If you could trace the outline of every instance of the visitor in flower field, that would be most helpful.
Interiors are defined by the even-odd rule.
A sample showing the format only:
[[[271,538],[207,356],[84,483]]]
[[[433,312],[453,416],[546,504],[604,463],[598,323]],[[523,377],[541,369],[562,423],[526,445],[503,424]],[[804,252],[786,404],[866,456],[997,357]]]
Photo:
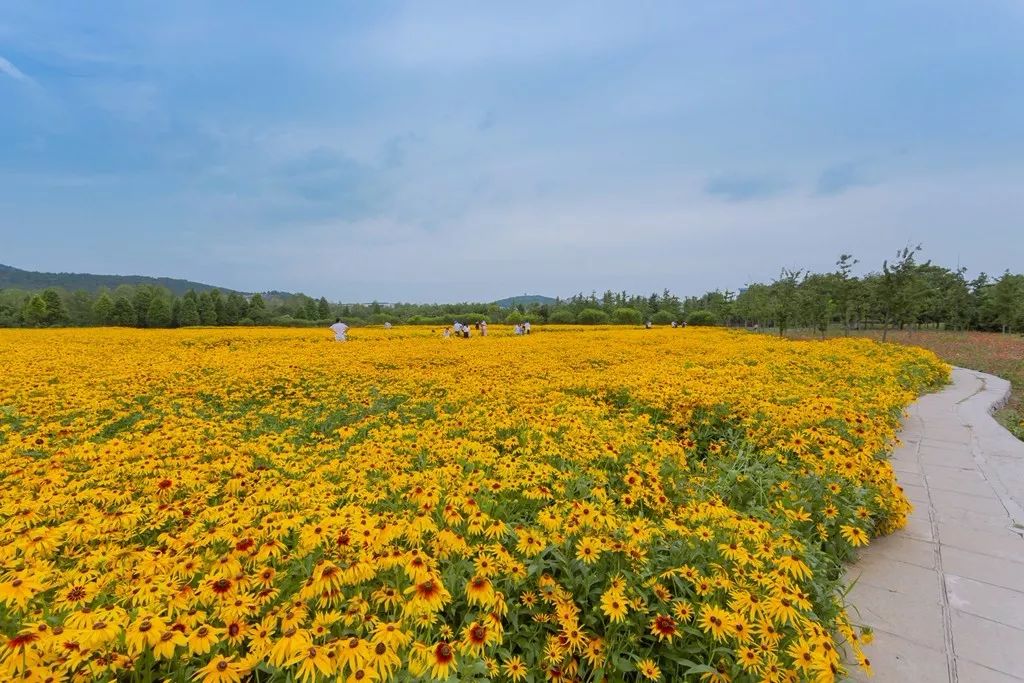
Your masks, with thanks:
[[[528,320],[523,323],[523,333],[528,335],[531,331],[531,324]]]
[[[487,334],[487,323],[485,320],[481,320],[479,324],[479,328],[481,332],[481,336],[486,336]]]
[[[348,326],[339,319],[341,318],[337,318],[336,321],[330,328],[335,334],[335,341],[343,342],[347,340],[347,334]]]
[[[450,338],[451,333],[451,329],[447,327],[443,330],[443,338],[447,339]]]
[[[651,320],[647,320],[645,324],[645,328],[647,329],[651,329],[652,327],[652,322]]]

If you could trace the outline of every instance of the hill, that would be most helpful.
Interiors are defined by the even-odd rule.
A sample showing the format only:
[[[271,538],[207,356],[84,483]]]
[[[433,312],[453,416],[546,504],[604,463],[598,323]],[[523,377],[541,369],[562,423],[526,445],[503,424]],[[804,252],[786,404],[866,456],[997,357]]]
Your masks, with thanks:
[[[552,304],[556,302],[555,298],[542,295],[524,295],[509,297],[493,302],[500,307],[507,308],[520,304],[527,306],[534,304]]]
[[[176,295],[182,295],[192,288],[196,293],[219,288],[223,293],[230,293],[234,290],[182,279],[133,275],[103,275],[80,273],[56,273],[28,271],[0,264],[0,289],[7,288],[32,291],[53,287],[63,288],[68,291],[83,290],[89,292],[95,292],[104,287],[112,289],[122,285],[152,285],[166,288]]]

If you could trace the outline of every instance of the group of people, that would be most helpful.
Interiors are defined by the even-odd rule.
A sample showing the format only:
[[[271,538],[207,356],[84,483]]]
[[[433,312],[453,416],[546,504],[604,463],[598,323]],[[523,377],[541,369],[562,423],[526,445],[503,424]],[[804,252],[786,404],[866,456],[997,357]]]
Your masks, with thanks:
[[[514,334],[519,335],[530,334],[531,328],[531,323],[528,321],[514,325]]]
[[[455,320],[452,326],[444,329],[442,334],[443,338],[449,338],[453,335],[458,338],[470,338],[470,326]],[[349,327],[339,319],[329,328],[335,333],[335,341],[346,341]],[[515,335],[529,335],[531,331],[531,324],[528,320],[524,322],[515,324],[513,330]],[[487,323],[484,319],[474,324],[475,328],[483,336],[487,336]],[[678,323],[672,320],[671,328],[686,327],[686,322]],[[652,321],[648,320],[645,324],[646,329],[652,329]],[[391,323],[384,323],[385,329],[391,329]]]
[[[448,338],[452,336],[453,332],[456,337],[461,338],[470,338],[470,326],[456,320],[450,328],[445,328],[442,334],[443,338]],[[481,336],[486,336],[488,328],[487,323],[484,319],[474,324],[475,329],[480,332]]]

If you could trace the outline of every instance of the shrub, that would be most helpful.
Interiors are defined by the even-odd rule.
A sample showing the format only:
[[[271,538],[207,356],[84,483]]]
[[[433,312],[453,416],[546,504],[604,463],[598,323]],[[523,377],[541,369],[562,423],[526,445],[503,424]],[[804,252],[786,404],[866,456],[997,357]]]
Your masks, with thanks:
[[[549,315],[549,322],[556,324],[572,324],[576,322],[576,316],[572,310],[565,308],[556,310]]]
[[[690,313],[686,320],[688,325],[699,326],[714,326],[718,324],[717,316],[713,312],[706,310],[701,310]]]
[[[576,318],[578,323],[583,324],[606,324],[609,322],[609,318],[608,314],[601,310],[592,308],[588,308],[581,311]]]
[[[677,316],[672,312],[664,310],[660,310],[651,315],[651,320],[654,324],[665,325],[670,324],[673,320],[677,320]]]
[[[632,308],[616,308],[613,314],[614,322],[620,324],[639,325],[643,320],[643,316],[641,312]]]

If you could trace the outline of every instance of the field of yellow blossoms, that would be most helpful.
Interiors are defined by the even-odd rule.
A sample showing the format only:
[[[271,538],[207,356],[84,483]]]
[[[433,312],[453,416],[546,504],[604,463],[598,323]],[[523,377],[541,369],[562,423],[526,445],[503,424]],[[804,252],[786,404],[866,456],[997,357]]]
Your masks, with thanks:
[[[446,339],[426,328],[356,329],[347,343],[335,343],[327,330],[237,329],[155,330],[0,330],[0,679],[31,681],[463,681],[833,681],[846,675],[842,648],[863,665],[865,636],[843,605],[842,562],[872,537],[901,527],[909,508],[887,461],[903,406],[948,378],[948,369],[928,351],[858,339],[802,343],[715,329],[539,329],[522,338],[494,325],[486,338]]]

